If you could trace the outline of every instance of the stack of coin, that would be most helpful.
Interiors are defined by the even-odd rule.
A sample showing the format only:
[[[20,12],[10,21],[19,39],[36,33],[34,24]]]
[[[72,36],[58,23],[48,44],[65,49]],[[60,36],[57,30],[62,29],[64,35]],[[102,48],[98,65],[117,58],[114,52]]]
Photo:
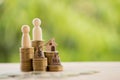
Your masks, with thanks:
[[[20,48],[20,58],[21,64],[20,68],[21,66],[21,71],[26,72],[32,71],[33,70],[32,61],[33,56],[34,52],[34,48],[33,47],[31,48]]]
[[[48,65],[48,71],[52,72],[56,72],[61,71],[63,70],[63,66],[61,65]]]
[[[55,53],[59,53],[56,51],[49,51],[51,52],[47,51],[43,53],[45,54],[45,56],[48,60],[48,65],[51,65],[52,63],[52,59]]]
[[[47,67],[47,58],[43,58],[39,57],[41,58],[33,58],[33,70],[36,71],[46,71]]]
[[[51,60],[51,64],[49,65],[48,66],[48,71],[54,72],[54,71],[58,72],[56,71],[62,71],[63,69],[62,64],[61,66],[60,58],[58,54],[58,52],[54,53],[54,54]]]
[[[43,50],[44,41],[41,41],[37,40],[39,41],[35,40],[37,41],[32,41],[32,48],[33,46],[35,51],[36,51],[36,47],[41,47],[42,52],[44,49]]]
[[[33,71],[32,62],[32,58],[31,60],[25,61],[21,61],[21,65],[20,68],[21,66],[21,71],[24,72],[26,72]]]

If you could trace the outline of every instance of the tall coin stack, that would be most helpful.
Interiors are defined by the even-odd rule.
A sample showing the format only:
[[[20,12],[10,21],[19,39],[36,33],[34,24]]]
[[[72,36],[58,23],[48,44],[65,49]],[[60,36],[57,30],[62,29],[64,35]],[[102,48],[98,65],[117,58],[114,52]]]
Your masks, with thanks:
[[[34,52],[34,48],[20,48],[20,52],[21,58],[20,56],[21,64],[21,70],[24,72],[32,71],[33,70],[32,65],[32,55]]]
[[[47,58],[44,57],[44,52],[43,54],[44,47],[43,49],[44,43],[44,41],[32,41],[32,45],[34,48],[34,52],[33,65],[33,70],[36,71],[46,71],[47,67]]]
[[[36,47],[36,51],[34,55],[33,62],[33,70],[36,71],[46,71],[47,67],[47,58],[44,57],[44,54],[40,48],[39,46],[37,49]]]

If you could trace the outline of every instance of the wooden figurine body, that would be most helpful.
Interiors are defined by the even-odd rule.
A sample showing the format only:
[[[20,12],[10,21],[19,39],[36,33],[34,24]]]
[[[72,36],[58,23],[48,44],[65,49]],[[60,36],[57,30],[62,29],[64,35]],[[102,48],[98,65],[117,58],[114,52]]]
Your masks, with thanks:
[[[31,42],[29,34],[30,30],[29,26],[27,25],[23,25],[21,31],[22,29],[23,34],[22,37],[21,46],[24,48],[30,48],[31,46]]]
[[[35,18],[33,21],[34,28],[33,29],[33,41],[38,40],[38,41],[42,41],[42,30],[40,26],[41,24],[41,20],[39,18]]]

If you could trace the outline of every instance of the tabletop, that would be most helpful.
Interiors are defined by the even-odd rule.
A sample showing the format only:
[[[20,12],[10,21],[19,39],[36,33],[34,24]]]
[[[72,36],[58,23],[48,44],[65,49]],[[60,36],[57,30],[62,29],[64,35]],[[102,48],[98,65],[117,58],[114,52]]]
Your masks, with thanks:
[[[0,63],[0,80],[120,80],[120,62],[63,62],[64,71],[60,72],[48,72],[40,73],[42,72],[37,73],[33,72],[24,73],[20,71],[20,64],[18,63]]]

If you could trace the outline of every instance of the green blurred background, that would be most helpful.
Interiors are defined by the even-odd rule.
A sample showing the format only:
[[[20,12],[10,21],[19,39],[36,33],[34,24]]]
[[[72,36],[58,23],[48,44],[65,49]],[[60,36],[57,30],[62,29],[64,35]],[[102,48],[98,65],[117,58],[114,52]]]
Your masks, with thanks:
[[[120,0],[0,0],[0,62],[19,62],[19,49],[21,45],[21,37],[22,35],[21,30],[21,26],[25,24],[31,25],[30,26],[32,31],[33,26],[32,24],[32,20],[37,17],[41,19],[42,21],[41,28],[42,26],[43,32],[43,38],[46,42],[53,37],[55,38],[57,43],[58,43],[58,48],[60,56],[62,61],[120,61]],[[33,32],[29,32],[32,40],[32,36],[31,33]]]

